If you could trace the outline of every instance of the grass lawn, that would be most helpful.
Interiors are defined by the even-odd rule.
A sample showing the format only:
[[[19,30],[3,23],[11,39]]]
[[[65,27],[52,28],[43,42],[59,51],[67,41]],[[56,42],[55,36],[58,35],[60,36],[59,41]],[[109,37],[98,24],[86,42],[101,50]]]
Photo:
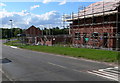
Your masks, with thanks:
[[[37,46],[23,45],[13,42],[15,43],[12,42],[12,45],[11,42],[6,43],[4,44],[18,46],[21,48],[32,50],[37,51],[51,53],[63,55],[75,57],[80,57],[88,59],[100,61],[109,62],[113,62],[117,63],[118,59],[117,56],[118,58],[118,52],[112,51],[101,50],[95,49],[80,48],[73,48],[67,47],[53,46]]]

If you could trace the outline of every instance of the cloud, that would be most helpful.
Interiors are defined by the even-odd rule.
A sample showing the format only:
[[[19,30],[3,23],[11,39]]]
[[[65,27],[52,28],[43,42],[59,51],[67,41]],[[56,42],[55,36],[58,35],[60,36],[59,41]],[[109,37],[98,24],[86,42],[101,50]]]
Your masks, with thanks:
[[[35,25],[38,26],[42,25],[45,26],[50,25],[48,24],[55,25],[60,25],[57,23],[61,21],[60,16],[60,14],[56,11],[51,11],[49,12],[48,12],[44,14],[39,15],[31,14],[31,21],[30,19],[29,24]]]
[[[36,9],[34,8],[39,8],[41,6],[39,5],[33,5],[35,6],[31,6],[30,9],[31,10]]]
[[[1,17],[0,15],[0,20],[2,20],[2,27],[0,24],[0,27],[6,28],[10,28],[10,21],[8,20],[12,19],[13,21],[13,25],[14,23],[13,27],[26,28],[30,27],[31,25],[35,25],[37,27],[42,26],[40,25],[47,26],[50,24],[54,26],[60,25],[61,19],[61,17],[59,13],[60,12],[54,11],[47,12],[43,14],[37,14],[29,13],[25,10],[23,10],[20,12],[9,12],[4,9],[5,10],[0,11]]]
[[[46,3],[57,1],[55,0],[43,0],[43,3],[47,4]]]
[[[0,3],[0,6],[6,6],[6,4],[2,3]]]
[[[65,0],[61,2],[60,1],[59,5],[63,5],[66,4],[66,0]]]

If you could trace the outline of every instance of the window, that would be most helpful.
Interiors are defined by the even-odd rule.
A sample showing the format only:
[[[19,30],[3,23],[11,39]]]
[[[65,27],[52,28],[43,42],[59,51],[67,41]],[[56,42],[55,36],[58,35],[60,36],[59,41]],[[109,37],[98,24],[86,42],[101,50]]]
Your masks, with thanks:
[[[96,39],[98,38],[99,34],[98,32],[94,32],[93,34],[92,32],[92,37]]]
[[[87,36],[87,33],[83,33],[83,42],[86,43],[90,40],[89,39]]]
[[[93,23],[97,23],[97,19],[95,18],[93,18]]]
[[[80,39],[80,32],[76,32],[75,35],[75,39],[81,40]]]
[[[104,19],[105,22],[108,22],[110,18],[108,17],[110,16],[105,16]]]

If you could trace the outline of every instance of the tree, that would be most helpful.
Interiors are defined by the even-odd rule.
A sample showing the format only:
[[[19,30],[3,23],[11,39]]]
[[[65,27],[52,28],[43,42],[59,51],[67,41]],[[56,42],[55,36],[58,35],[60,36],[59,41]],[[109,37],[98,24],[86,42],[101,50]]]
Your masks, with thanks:
[[[13,29],[2,28],[2,38],[6,38],[17,37],[17,34],[22,34],[23,30],[19,28],[11,28]]]

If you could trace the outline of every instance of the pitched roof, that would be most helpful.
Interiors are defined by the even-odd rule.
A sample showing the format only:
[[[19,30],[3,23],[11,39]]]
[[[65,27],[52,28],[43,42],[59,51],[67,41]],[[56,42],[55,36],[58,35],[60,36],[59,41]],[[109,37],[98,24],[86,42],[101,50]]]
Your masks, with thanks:
[[[27,31],[33,28],[37,30],[40,30],[33,25],[31,26],[27,29],[25,30]]]
[[[120,7],[120,0],[116,0],[118,1],[111,1],[113,2],[109,1],[100,1],[92,4],[87,7],[83,10],[82,9],[79,13],[80,17],[82,15],[87,15],[91,14],[102,13],[103,11],[106,12],[116,10],[119,5]]]
[[[78,15],[80,19],[81,17],[81,19],[85,17],[85,18],[92,17],[94,13],[94,16],[102,16],[104,11],[104,15],[106,15],[113,14],[118,12],[117,9],[119,6],[120,8],[120,0],[103,0],[105,1],[100,1],[92,4],[88,6],[85,8],[82,7],[83,10],[79,11],[79,13],[77,14],[73,14],[71,18],[71,16],[67,16],[66,14],[64,21],[69,21],[78,19],[78,17]]]
[[[36,26],[31,25],[33,26],[30,26],[27,30],[26,28],[25,33],[29,34],[28,33],[30,34],[34,32],[39,33],[41,33],[41,30],[40,29],[35,27]]]

